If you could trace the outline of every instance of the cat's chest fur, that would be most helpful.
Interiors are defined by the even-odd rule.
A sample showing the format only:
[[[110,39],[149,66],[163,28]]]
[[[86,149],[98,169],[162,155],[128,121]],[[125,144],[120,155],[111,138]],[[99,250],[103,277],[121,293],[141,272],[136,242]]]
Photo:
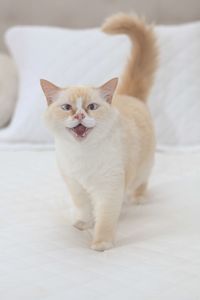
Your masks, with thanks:
[[[120,139],[116,136],[111,139],[107,138],[100,143],[96,142],[82,145],[75,145],[68,143],[68,144],[61,141],[56,141],[56,151],[58,163],[60,168],[65,176],[75,179],[85,185],[93,183],[97,180],[103,182],[109,174],[111,175],[121,172],[123,164],[122,146],[120,144]]]

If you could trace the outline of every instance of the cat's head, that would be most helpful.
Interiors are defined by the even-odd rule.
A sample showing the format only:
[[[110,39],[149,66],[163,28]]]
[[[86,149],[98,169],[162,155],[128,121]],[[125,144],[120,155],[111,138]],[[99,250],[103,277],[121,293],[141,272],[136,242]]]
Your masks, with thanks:
[[[57,135],[67,138],[74,138],[79,141],[83,140],[95,130],[101,132],[105,126],[108,126],[113,117],[113,109],[111,105],[112,98],[118,82],[118,78],[114,78],[99,87],[77,86],[64,88],[60,88],[46,80],[41,79],[41,86],[46,97],[48,106],[45,116],[48,127]]]

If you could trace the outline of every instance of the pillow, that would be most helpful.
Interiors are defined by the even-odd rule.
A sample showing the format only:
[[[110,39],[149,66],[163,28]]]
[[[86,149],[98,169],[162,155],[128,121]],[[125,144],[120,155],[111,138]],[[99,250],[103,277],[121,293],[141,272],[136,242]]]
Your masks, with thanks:
[[[98,85],[115,76],[121,72],[121,66],[125,64],[124,55],[127,56],[129,51],[129,42],[127,38],[123,36],[119,37],[110,37],[102,33],[98,29],[80,30],[70,30],[58,28],[42,27],[15,27],[6,32],[6,40],[8,47],[16,62],[19,72],[20,79],[19,96],[18,102],[12,123],[8,128],[0,132],[0,142],[31,143],[47,143],[52,142],[52,137],[43,122],[43,112],[46,107],[46,102],[39,83],[40,78],[48,79],[58,85],[63,86],[74,84],[91,84]]]
[[[17,72],[16,67],[13,60],[7,55],[5,54],[0,54],[0,128],[6,126],[9,122],[11,119],[12,115],[14,111],[17,98]]]
[[[200,145],[200,55],[200,22],[175,26],[159,26],[157,29],[158,40],[161,52],[160,59],[160,67],[157,72],[154,85],[150,97],[150,107],[152,115],[154,119],[158,144],[160,149],[169,149],[170,146],[175,146],[182,150],[185,145],[187,150],[190,145],[192,149],[199,149],[195,147]]]
[[[127,60],[130,48],[130,42],[126,36],[108,36],[102,33],[98,29],[80,30],[73,30],[45,27],[16,27],[7,31],[6,38],[7,44],[14,58],[19,69],[20,83],[19,99],[11,126],[0,133],[0,141],[36,143],[51,143],[52,139],[43,123],[42,115],[46,105],[39,83],[39,78],[45,78],[61,86],[76,84],[93,84],[98,85],[115,76],[119,76]],[[151,93],[149,103],[155,124],[158,144],[160,147],[200,145],[200,124],[199,120],[200,112],[200,61],[199,57],[200,49],[200,22],[177,26],[158,26],[156,30],[161,51],[160,64],[155,83]]]

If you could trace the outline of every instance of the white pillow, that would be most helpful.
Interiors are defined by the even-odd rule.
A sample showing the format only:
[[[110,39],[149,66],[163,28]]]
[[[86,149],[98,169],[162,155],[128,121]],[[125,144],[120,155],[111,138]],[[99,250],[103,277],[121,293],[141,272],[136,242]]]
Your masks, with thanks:
[[[9,122],[10,121],[15,108],[17,97],[17,87],[18,83],[17,78],[17,72],[15,64],[13,60],[6,54],[0,54],[0,128],[6,126]]]
[[[19,70],[20,82],[19,99],[13,119],[13,121],[10,127],[0,132],[0,142],[47,143],[52,142],[52,138],[43,121],[43,112],[46,107],[46,102],[39,83],[40,78],[45,78],[61,86],[76,84],[91,84],[98,85],[119,74],[125,61],[123,57],[128,55],[129,47],[129,42],[127,38],[123,36],[119,37],[110,37],[102,33],[98,29],[80,30],[70,30],[58,28],[44,27],[14,27],[6,32],[6,41],[9,49],[15,60]]]
[[[150,96],[150,108],[154,119],[158,143],[159,147],[168,146],[192,146],[191,149],[196,149],[194,146],[200,145],[200,22],[176,26],[158,26],[157,31],[161,54],[160,57],[160,67],[156,75],[155,83]]]
[[[45,78],[61,86],[73,84],[101,84],[112,77],[120,75],[130,49],[130,41],[124,36],[117,36],[113,37],[105,35],[97,29],[81,30],[72,30],[44,27],[15,27],[7,32],[6,37],[7,44],[14,58],[19,69],[20,81],[20,90],[19,99],[13,121],[9,128],[0,132],[0,141],[38,143],[48,143],[53,141],[42,120],[42,114],[46,105],[39,83],[39,78]],[[162,146],[183,145],[200,145],[200,60],[199,56],[200,50],[200,23],[195,23],[179,26],[157,26],[157,33],[161,51],[160,68],[156,77],[156,81],[152,91],[149,104],[155,122],[158,145]]]

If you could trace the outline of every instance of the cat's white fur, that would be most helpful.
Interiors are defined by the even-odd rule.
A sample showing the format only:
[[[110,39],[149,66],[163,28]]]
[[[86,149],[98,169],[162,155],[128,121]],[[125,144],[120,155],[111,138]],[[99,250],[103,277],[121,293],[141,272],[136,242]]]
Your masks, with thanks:
[[[79,97],[76,102],[76,106],[78,111],[81,111],[82,109],[83,100],[82,97]]]
[[[91,247],[96,250],[104,250],[112,247],[118,219],[123,201],[127,197],[131,199],[144,193],[153,162],[155,141],[152,123],[145,101],[148,92],[152,83],[153,74],[156,67],[156,58],[157,52],[153,30],[138,18],[121,14],[113,17],[105,23],[104,30],[113,33],[127,33],[135,42],[136,47],[131,58],[115,94],[114,94],[118,79],[113,79],[99,88],[87,87],[76,87],[61,89],[42,79],[41,84],[50,105],[46,113],[47,123],[54,133],[57,159],[60,170],[71,194],[74,208],[73,225],[82,230],[89,228],[94,225],[94,236]],[[81,124],[86,120],[90,120],[87,127],[95,120],[88,134],[80,139],[76,139],[64,125],[76,126],[75,119],[80,110],[84,114]],[[61,111],[60,106],[64,103],[72,104],[72,110],[68,113]],[[88,110],[88,105],[92,102],[98,103],[99,108],[93,111]],[[120,89],[128,90],[122,96]],[[139,97],[140,101],[132,96]]]

